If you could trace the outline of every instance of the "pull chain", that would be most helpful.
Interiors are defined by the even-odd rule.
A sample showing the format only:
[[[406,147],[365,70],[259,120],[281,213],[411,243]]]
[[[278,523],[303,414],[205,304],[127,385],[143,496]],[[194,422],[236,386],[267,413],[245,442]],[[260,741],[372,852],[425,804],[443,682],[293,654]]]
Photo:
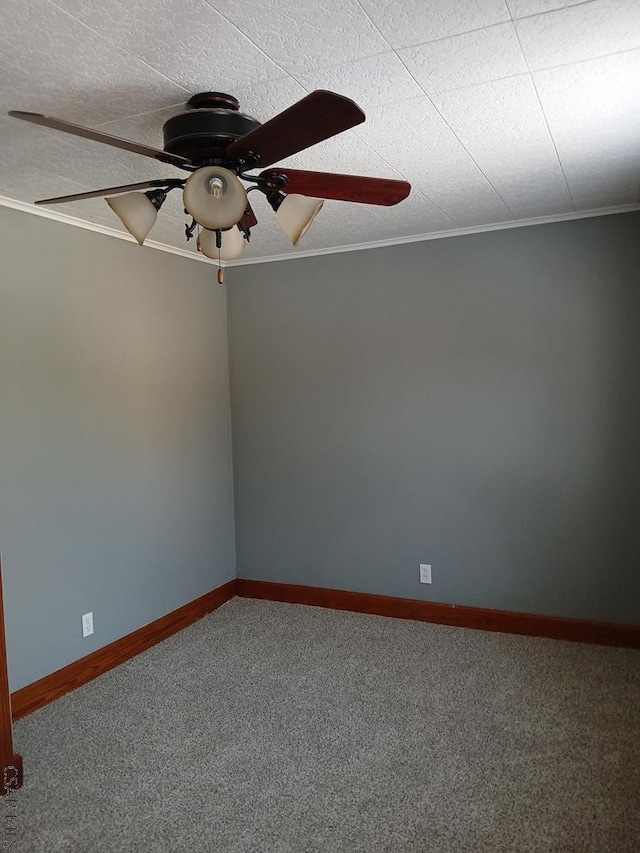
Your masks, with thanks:
[[[222,232],[218,229],[216,232],[216,246],[218,250],[218,264],[217,279],[218,285],[222,286],[224,283],[224,271],[221,265],[221,260],[220,256],[222,243]]]

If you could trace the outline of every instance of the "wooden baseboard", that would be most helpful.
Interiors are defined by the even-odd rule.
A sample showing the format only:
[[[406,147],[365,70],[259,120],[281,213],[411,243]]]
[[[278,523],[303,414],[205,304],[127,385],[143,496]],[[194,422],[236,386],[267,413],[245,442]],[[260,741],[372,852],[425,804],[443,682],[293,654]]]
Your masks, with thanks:
[[[14,721],[29,714],[135,656],[195,622],[236,596],[236,580],[232,580],[178,609],[41,679],[14,692],[11,697],[12,716]]]
[[[130,634],[13,693],[11,697],[12,719],[18,720],[146,650],[205,616],[235,596],[307,605],[474,629],[629,648],[640,648],[640,626],[600,622],[453,605],[348,591],[244,579],[233,580]],[[22,782],[22,763],[19,755],[6,762],[14,766],[11,787]]]
[[[600,622],[453,605],[355,592],[243,579],[237,579],[237,595],[241,597],[300,604],[413,620],[466,628],[604,645],[640,648],[640,626]]]

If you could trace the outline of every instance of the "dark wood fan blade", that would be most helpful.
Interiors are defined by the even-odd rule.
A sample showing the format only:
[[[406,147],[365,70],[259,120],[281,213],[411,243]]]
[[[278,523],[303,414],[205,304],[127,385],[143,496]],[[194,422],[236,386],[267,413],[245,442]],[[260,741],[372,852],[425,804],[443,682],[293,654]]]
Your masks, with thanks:
[[[259,177],[265,178],[287,194],[295,193],[314,197],[388,206],[398,204],[410,194],[411,186],[408,182],[395,180],[329,173],[278,168],[264,171]],[[286,184],[281,185],[280,176],[286,177]]]
[[[36,201],[35,204],[40,205],[60,203],[76,201],[89,198],[100,197],[151,188],[172,187],[181,186],[183,181],[176,179],[171,179],[163,180],[157,179],[148,181],[137,183],[106,188],[59,197],[50,198]]]
[[[239,158],[243,155],[254,155],[254,167],[265,167],[355,126],[365,120],[364,112],[351,100],[343,96],[323,90],[317,90],[254,130],[229,145],[226,149],[226,155]]]
[[[241,220],[241,224],[245,227],[250,229],[259,223],[252,208],[249,202],[247,200],[247,206],[244,214]]]
[[[190,161],[183,157],[171,154],[167,152],[92,129],[77,125],[58,119],[35,113],[11,110],[9,115],[35,124],[64,132],[152,158],[171,165],[191,171]]]

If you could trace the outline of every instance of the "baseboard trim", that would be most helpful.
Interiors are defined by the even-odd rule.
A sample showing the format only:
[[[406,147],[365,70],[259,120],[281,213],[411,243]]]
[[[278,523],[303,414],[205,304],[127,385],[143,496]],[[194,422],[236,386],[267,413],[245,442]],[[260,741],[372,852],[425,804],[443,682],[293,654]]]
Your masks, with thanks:
[[[14,692],[11,697],[12,717],[16,721],[139,654],[195,622],[236,596],[236,580],[234,579],[170,613],[41,679]]]
[[[43,678],[11,694],[11,711],[14,722],[137,655],[197,621],[236,596],[256,599],[314,606],[472,629],[603,645],[640,649],[640,626],[601,622],[454,605],[332,589],[245,579],[230,581],[182,607]]]
[[[237,579],[237,595],[241,597],[306,605],[427,622],[465,628],[611,646],[640,648],[640,626],[591,621],[438,603],[348,591],[243,579]]]

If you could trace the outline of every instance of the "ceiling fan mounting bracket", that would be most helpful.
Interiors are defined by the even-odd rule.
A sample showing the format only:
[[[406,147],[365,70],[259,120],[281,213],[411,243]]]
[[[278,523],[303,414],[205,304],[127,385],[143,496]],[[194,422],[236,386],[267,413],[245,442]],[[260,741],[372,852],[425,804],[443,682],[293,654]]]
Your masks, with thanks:
[[[239,111],[239,101],[233,96],[219,92],[204,92],[193,95],[186,104],[188,110],[207,108],[216,108],[229,109],[235,111]]]

